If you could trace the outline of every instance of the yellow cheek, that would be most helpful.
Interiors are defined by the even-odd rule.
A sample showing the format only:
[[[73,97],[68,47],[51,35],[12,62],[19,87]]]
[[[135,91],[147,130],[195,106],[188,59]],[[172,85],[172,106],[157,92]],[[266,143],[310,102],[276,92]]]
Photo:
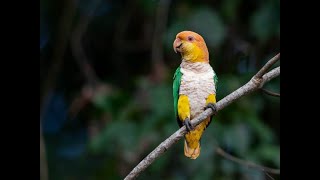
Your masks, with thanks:
[[[184,42],[184,46],[183,49],[184,47],[183,59],[191,61],[197,62],[200,56],[201,56],[201,52],[200,48],[199,48],[192,43],[188,42]]]
[[[194,46],[193,44],[188,42],[184,42],[183,45],[184,45],[183,49],[184,47],[183,59],[187,60],[191,60],[190,61],[197,58],[196,56],[198,56],[192,51],[194,50]]]

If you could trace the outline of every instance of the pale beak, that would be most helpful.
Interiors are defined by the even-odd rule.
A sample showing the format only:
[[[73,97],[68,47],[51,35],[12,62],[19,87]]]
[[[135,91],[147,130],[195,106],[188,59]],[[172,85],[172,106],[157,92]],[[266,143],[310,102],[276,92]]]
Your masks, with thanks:
[[[175,52],[175,53],[180,52],[180,48],[182,45],[182,41],[178,38],[176,38],[173,44],[173,48]]]

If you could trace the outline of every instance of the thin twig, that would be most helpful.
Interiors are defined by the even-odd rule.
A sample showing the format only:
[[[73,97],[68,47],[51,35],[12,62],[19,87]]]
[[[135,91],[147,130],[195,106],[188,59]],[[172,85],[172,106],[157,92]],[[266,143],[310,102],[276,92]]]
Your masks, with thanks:
[[[146,157],[126,176],[124,180],[128,180],[137,178],[139,174],[145,170],[148,166],[152,164],[154,160],[164,153],[167,150],[175,143],[183,137],[187,133],[185,125],[183,126],[168,138],[159,145]],[[261,86],[272,79],[280,75],[280,67],[278,67],[264,75],[258,80],[254,77],[247,83],[233,92],[216,103],[216,110],[219,111],[228,105],[235,101],[241,97],[250,93],[256,90]],[[192,127],[194,127],[201,123],[205,119],[214,114],[211,108],[207,109],[195,118],[191,120]],[[270,61],[274,59],[273,57]]]
[[[216,150],[216,153],[225,158],[229,160],[237,163],[250,168],[254,168],[267,172],[274,174],[280,174],[280,169],[275,169],[271,168],[256,164],[252,162],[243,160],[243,159],[238,158],[226,152],[221,148],[218,146],[217,145],[215,152]]]
[[[143,25],[145,26],[143,29],[143,35],[141,39],[133,40],[131,40],[125,39],[126,35],[125,34],[129,31],[130,33],[130,30],[129,26],[131,22],[131,18],[133,17],[139,3],[138,0],[132,0],[127,2],[125,6],[121,12],[123,12],[119,18],[118,19],[114,30],[115,34],[113,36],[113,47],[115,48],[113,52],[113,56],[117,57],[125,52],[144,51],[149,50],[151,46],[151,43],[152,35],[149,30],[150,29],[147,22]]]
[[[88,26],[90,22],[94,16],[94,12],[95,12],[101,0],[96,0],[92,2],[91,1],[91,6],[90,11],[88,14],[84,14],[80,16],[79,21],[74,30],[72,34],[71,41],[71,49],[73,54],[75,58],[75,60],[79,67],[82,71],[86,79],[88,84],[95,86],[98,82],[99,81],[92,67],[89,63],[89,60],[87,56],[83,47],[83,43],[82,42],[83,36],[87,30]]]
[[[41,121],[40,123],[40,179],[43,180],[48,180],[48,168],[47,164],[46,151],[44,139],[41,126]]]
[[[276,93],[263,88],[261,88],[262,91],[267,94],[272,96],[279,97],[280,97],[280,93]]]
[[[70,31],[71,32],[72,22],[75,12],[75,5],[73,0],[65,0],[64,10],[61,16],[60,23],[58,27],[56,39],[54,46],[53,52],[52,63],[51,69],[49,69],[48,75],[45,81],[44,80],[43,90],[40,94],[40,178],[43,180],[48,180],[49,175],[48,174],[48,167],[47,163],[45,147],[45,143],[42,132],[41,123],[44,116],[47,105],[51,99],[52,91],[56,85],[56,81],[60,72],[61,68],[63,64],[63,58],[67,45]]]
[[[165,77],[167,69],[163,60],[163,46],[161,42],[167,26],[168,15],[169,7],[170,9],[171,0],[162,0],[158,2],[157,8],[155,14],[154,28],[152,40],[151,56],[152,62],[152,69],[150,76],[152,82],[157,83],[162,82]]]
[[[163,48],[161,41],[166,28],[167,21],[168,17],[168,12],[170,5],[171,1],[169,0],[162,0],[160,1],[159,1],[156,13],[155,25],[153,37],[152,46],[152,51],[151,53],[153,64],[158,64],[160,60],[162,64],[163,57]]]
[[[58,27],[57,32],[56,40],[54,45],[52,61],[52,65],[51,68],[48,73],[47,79],[44,81],[43,90],[40,95],[40,109],[45,107],[42,106],[45,102],[49,93],[50,93],[51,89],[54,89],[56,83],[56,79],[57,79],[63,64],[63,57],[67,47],[67,43],[70,35],[72,26],[72,22],[75,12],[75,7],[74,0],[69,0],[65,1],[65,8],[61,16],[60,23]]]
[[[265,172],[264,172],[271,180],[275,180],[269,173]]]
[[[258,72],[255,76],[255,78],[260,78],[267,72],[270,67],[278,61],[280,57],[280,53],[279,53],[275,56],[264,65]]]
[[[90,8],[88,13],[81,14],[79,20],[72,33],[70,41],[72,53],[77,64],[78,64],[79,68],[82,72],[86,80],[86,83],[82,89],[82,91],[79,96],[74,99],[71,104],[69,110],[69,115],[72,120],[80,111],[84,107],[89,103],[94,95],[94,93],[100,84],[101,83],[93,68],[89,62],[89,59],[83,47],[83,37],[87,30],[91,20],[93,19],[95,12],[99,6],[101,0],[96,0],[91,2],[90,3]]]

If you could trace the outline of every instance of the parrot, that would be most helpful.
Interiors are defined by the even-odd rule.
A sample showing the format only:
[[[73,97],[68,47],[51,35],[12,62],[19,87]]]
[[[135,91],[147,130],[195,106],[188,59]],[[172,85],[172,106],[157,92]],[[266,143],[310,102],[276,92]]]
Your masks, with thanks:
[[[206,128],[208,127],[212,120],[213,116],[217,114],[216,105],[216,90],[218,78],[215,72],[209,62],[209,54],[207,46],[202,36],[196,32],[185,30],[187,31],[182,31],[177,34],[173,43],[173,48],[176,53],[180,53],[181,57],[181,63],[177,68],[173,76],[173,89],[174,111],[179,127],[186,126],[187,132],[184,136],[184,155],[191,159],[197,159],[200,154],[201,144],[201,138]],[[190,121],[205,110],[208,108],[212,108],[213,115],[207,118],[196,127],[192,127]]]

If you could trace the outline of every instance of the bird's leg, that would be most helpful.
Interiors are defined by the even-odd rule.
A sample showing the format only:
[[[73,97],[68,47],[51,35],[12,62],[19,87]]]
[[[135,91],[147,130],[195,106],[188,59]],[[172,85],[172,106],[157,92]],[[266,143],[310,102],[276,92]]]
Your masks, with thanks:
[[[185,125],[188,132],[194,129],[194,128],[191,123],[189,118],[187,118],[183,121],[183,125]]]
[[[217,111],[216,104],[214,103],[209,103],[205,106],[204,110],[209,109],[207,108],[211,108],[213,112],[214,115],[217,115]]]

